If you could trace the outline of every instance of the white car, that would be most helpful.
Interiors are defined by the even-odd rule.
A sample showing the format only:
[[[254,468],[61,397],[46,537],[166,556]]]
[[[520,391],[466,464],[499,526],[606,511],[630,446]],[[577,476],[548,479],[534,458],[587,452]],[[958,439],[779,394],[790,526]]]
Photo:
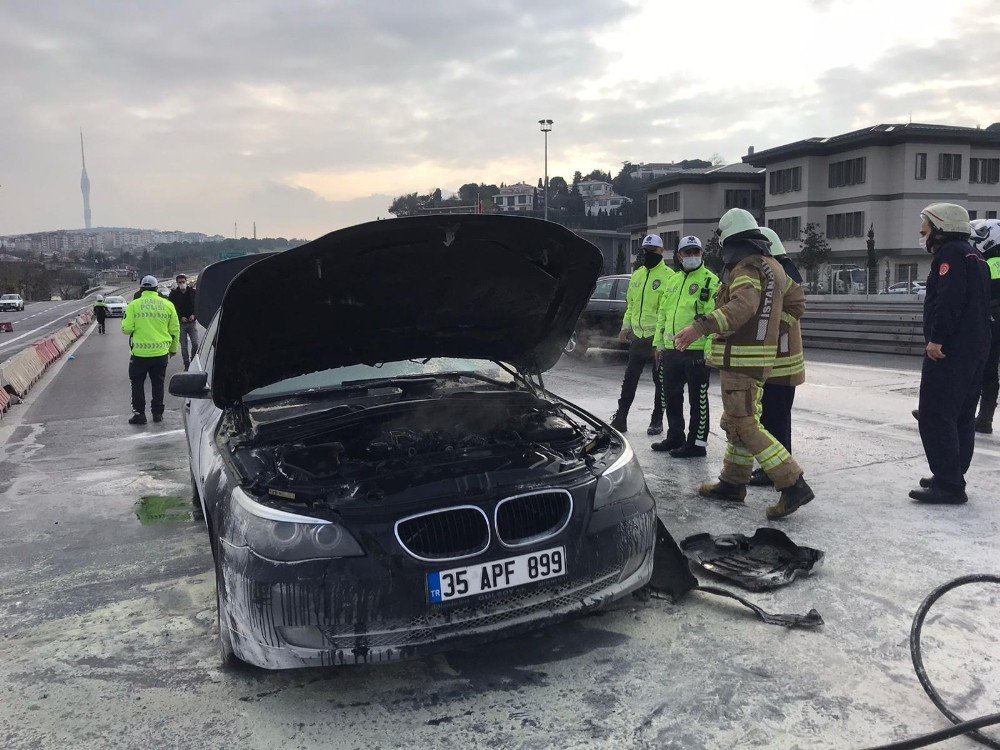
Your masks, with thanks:
[[[898,282],[889,286],[885,293],[890,294],[918,294],[925,286],[924,282],[913,281],[905,282]]]
[[[126,300],[120,296],[109,296],[105,298],[105,303],[108,309],[108,317],[124,317],[127,304]]]
[[[11,293],[0,295],[0,311],[24,311],[24,302],[20,295]]]

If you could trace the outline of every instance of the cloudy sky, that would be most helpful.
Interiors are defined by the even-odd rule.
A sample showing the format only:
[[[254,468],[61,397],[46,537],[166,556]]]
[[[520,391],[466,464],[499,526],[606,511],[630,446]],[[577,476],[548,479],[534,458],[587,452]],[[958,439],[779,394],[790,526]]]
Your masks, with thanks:
[[[736,162],[751,144],[760,149],[811,136],[834,134],[876,123],[914,121],[976,126],[1000,120],[1000,16],[996,0],[804,0],[665,2],[630,0],[551,2],[267,0],[215,1],[8,0],[0,5],[0,234],[82,227],[78,128],[85,129],[94,225],[174,229],[231,235],[236,221],[242,236],[256,220],[260,236],[310,237],[384,215],[392,196],[411,191],[456,190],[463,182],[536,182],[542,173],[542,138],[536,120],[550,117],[549,174],[571,178],[573,170],[619,170],[622,161],[666,161],[717,154]]]

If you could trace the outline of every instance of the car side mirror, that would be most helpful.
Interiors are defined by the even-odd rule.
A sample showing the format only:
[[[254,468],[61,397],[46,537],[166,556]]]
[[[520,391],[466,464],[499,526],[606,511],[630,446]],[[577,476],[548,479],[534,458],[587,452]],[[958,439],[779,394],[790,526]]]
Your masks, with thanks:
[[[200,399],[206,399],[210,397],[211,393],[208,387],[208,374],[204,372],[184,372],[175,374],[170,378],[168,390],[171,395],[187,398]]]

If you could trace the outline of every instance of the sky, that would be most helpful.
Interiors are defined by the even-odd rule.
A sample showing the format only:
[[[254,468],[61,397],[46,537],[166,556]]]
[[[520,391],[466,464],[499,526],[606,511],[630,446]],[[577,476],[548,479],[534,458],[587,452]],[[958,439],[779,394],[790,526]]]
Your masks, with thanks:
[[[543,139],[537,120],[554,120],[548,139],[549,176],[599,169],[617,173],[622,164],[719,156],[737,162],[752,144],[759,150],[814,136],[829,136],[882,122],[921,122],[984,127],[1000,119],[1000,3],[995,0],[797,0],[676,2],[632,0],[553,2],[266,0],[154,0],[147,2],[8,0],[0,5],[0,235],[82,227],[79,132],[84,130],[94,224],[218,233],[248,235],[255,220],[259,236],[311,237],[386,215],[393,196],[408,192],[453,191],[466,182],[535,182],[543,175]]]

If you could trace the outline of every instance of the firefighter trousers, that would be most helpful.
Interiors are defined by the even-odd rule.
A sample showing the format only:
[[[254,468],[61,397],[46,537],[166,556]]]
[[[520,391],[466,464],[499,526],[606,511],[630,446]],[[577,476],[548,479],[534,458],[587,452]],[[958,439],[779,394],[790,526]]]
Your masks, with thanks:
[[[762,426],[760,421],[763,381],[746,375],[723,370],[720,374],[723,408],[721,427],[726,432],[728,443],[720,479],[731,484],[743,485],[749,483],[755,459],[772,481],[776,489],[781,490],[794,484],[802,474],[801,469],[781,443]]]

